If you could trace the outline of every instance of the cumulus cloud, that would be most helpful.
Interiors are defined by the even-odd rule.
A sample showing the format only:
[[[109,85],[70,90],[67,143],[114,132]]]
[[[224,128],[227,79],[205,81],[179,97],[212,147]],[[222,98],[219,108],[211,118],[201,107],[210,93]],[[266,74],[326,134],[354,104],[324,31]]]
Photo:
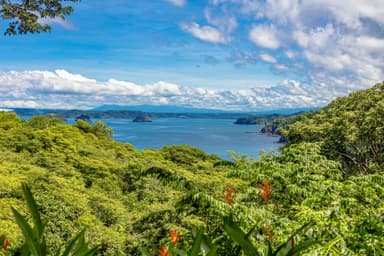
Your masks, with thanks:
[[[259,55],[260,59],[266,62],[275,64],[276,62],[277,64],[277,59],[274,57],[268,54],[262,53],[264,54],[261,54]]]
[[[208,7],[204,9],[204,17],[208,25],[202,26],[195,22],[189,23],[182,23],[180,27],[184,31],[201,40],[209,42],[214,43],[228,44],[231,40],[231,33],[238,27],[238,23],[236,17],[232,15],[225,9],[220,9],[220,11],[215,10]]]
[[[185,23],[181,24],[181,28],[186,32],[190,33],[193,36],[201,40],[213,43],[220,43],[225,44],[229,42],[229,38],[223,33],[219,30],[218,29],[211,26],[201,26],[194,22],[192,23]]]
[[[49,71],[0,72],[0,107],[59,108],[74,108],[85,109],[104,104],[136,105],[143,104],[161,104],[184,105],[207,108],[242,110],[260,110],[268,108],[308,107],[321,106],[329,102],[334,96],[329,94],[329,89],[325,86],[316,89],[312,87],[295,80],[285,80],[274,86],[262,88],[256,88],[237,90],[218,90],[188,87],[162,81],[151,84],[140,85],[132,82],[110,79],[105,82],[98,81],[79,74],[73,74],[64,70],[57,70],[53,72]]]
[[[276,49],[280,47],[280,43],[277,37],[276,30],[273,26],[258,25],[254,25],[251,30],[249,34],[249,38],[252,42],[261,47],[272,49]]]
[[[289,59],[295,58],[297,56],[297,52],[296,54],[293,50],[287,50],[286,49],[285,54]]]
[[[227,33],[230,33],[236,29],[238,25],[237,20],[235,17],[230,15],[226,12],[223,13],[219,15],[212,11],[212,9],[206,8],[204,12],[205,18],[209,24],[213,25],[214,26]]]
[[[231,58],[236,66],[239,62],[250,64],[255,63],[254,59],[249,57],[255,55],[264,62],[272,63],[271,67],[274,71],[295,73],[302,77],[315,89],[325,85],[333,93],[338,95],[360,89],[369,87],[378,82],[384,80],[384,19],[384,1],[380,0],[367,1],[363,0],[347,0],[343,1],[325,0],[302,1],[298,0],[270,0],[266,1],[246,0],[211,0],[211,13],[220,13],[222,9],[230,9],[233,16],[246,23],[238,23],[238,30],[249,31],[241,37],[246,38],[255,48],[248,52],[242,48],[236,59],[231,51]],[[254,24],[250,27],[246,24]],[[264,54],[267,49],[268,54]]]

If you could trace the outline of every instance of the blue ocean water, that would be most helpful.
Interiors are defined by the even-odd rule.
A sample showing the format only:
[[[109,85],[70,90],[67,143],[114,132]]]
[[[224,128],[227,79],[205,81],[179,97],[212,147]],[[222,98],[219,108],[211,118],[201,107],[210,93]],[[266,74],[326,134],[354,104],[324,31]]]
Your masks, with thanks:
[[[234,151],[241,154],[246,154],[251,157],[258,158],[260,151],[263,150],[267,152],[274,150],[276,153],[281,144],[277,143],[278,137],[261,134],[259,132],[262,127],[261,125],[237,125],[232,123],[236,120],[224,119],[194,119],[172,118],[158,118],[149,123],[139,123],[133,122],[129,119],[103,119],[104,122],[114,130],[114,139],[121,142],[127,142],[133,145],[140,150],[147,148],[159,149],[166,145],[178,145],[185,144],[199,148],[210,154],[215,154],[224,159],[231,159],[227,151]]]

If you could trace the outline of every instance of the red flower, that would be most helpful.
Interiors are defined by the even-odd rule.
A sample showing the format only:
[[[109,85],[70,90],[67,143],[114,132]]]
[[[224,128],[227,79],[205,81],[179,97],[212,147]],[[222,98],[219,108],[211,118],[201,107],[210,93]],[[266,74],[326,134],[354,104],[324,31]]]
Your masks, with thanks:
[[[228,188],[226,189],[225,198],[228,203],[228,204],[232,204],[236,195],[236,194],[235,190],[231,188]]]
[[[271,225],[268,225],[263,227],[264,232],[268,235],[269,238],[272,238],[273,234],[270,230]]]
[[[9,245],[10,245],[10,241],[7,239],[5,239],[2,245],[2,249],[6,251]]]
[[[264,202],[268,202],[267,201],[272,192],[270,189],[269,184],[269,182],[267,181],[263,181],[262,184],[261,188],[262,192],[261,191],[261,196]]]
[[[175,246],[179,238],[179,237],[178,233],[174,230],[172,230],[171,232],[170,230],[169,236],[174,246]]]
[[[170,254],[167,250],[167,248],[163,245],[162,245],[159,250],[160,256],[170,256]]]

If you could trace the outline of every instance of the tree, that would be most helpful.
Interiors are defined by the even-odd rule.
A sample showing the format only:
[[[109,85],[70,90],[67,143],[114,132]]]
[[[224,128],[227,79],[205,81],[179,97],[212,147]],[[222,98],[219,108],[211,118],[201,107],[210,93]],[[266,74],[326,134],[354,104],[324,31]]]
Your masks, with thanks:
[[[0,0],[0,15],[2,19],[10,21],[8,27],[4,33],[6,35],[11,35],[46,32],[51,31],[51,26],[46,21],[50,19],[60,18],[64,19],[66,15],[70,15],[73,11],[72,6],[68,5],[68,2],[77,2],[80,0]]]

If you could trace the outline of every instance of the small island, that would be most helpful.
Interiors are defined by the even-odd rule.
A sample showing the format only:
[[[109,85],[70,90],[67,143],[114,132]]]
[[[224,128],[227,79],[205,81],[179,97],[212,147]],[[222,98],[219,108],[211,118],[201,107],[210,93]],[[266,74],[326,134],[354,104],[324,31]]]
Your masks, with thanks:
[[[272,114],[274,115],[266,116],[257,117],[259,116],[252,116],[239,118],[233,123],[235,124],[246,125],[263,125],[263,126],[260,131],[261,134],[264,134],[274,136],[278,136],[280,137],[278,143],[286,143],[287,139],[283,136],[282,135],[279,129],[280,128],[284,128],[290,122],[288,121],[288,123],[284,123],[284,121],[289,119],[288,115],[287,117],[286,115],[285,119],[281,116],[276,114]],[[294,117],[297,115],[290,115]]]
[[[85,114],[82,114],[78,116],[75,118],[76,121],[81,120],[86,122],[89,123],[91,122],[91,118],[90,116]]]
[[[247,125],[252,125],[261,124],[263,120],[259,120],[258,118],[248,117],[241,117],[243,118],[238,118],[234,123],[234,124]]]
[[[137,116],[136,118],[131,121],[136,122],[152,122],[152,121],[151,117],[147,116]]]

